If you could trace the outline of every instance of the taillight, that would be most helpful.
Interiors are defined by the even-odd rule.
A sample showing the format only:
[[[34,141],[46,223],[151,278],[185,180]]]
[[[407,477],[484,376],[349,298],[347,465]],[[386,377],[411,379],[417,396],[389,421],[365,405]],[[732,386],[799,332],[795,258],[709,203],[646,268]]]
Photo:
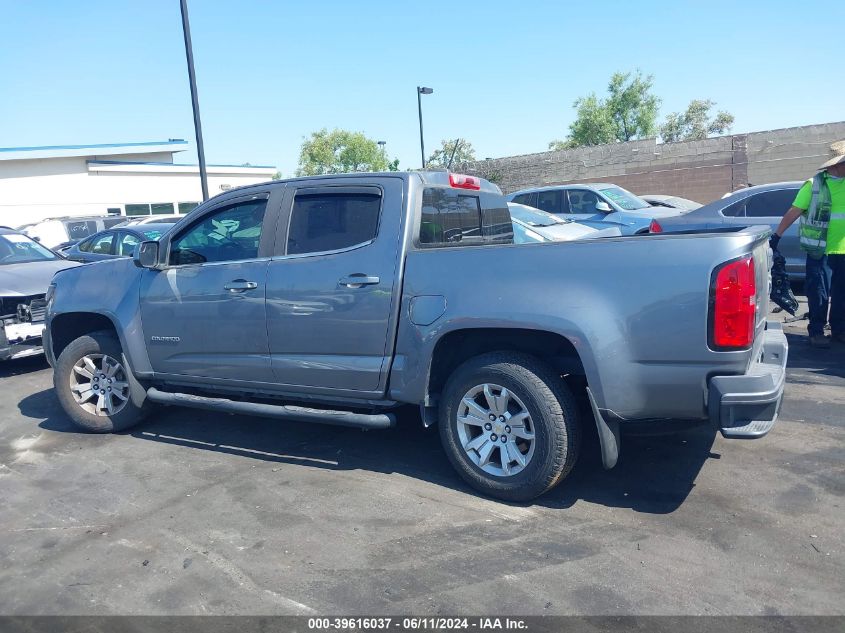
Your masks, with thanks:
[[[649,226],[649,232],[652,233],[660,233],[664,232],[662,227],[657,220],[652,219],[652,220]]]
[[[451,187],[473,190],[480,190],[481,186],[480,178],[472,176],[449,173],[449,180]]]
[[[710,341],[712,349],[740,349],[750,347],[754,339],[756,307],[756,289],[755,270],[753,258],[749,256],[723,265],[715,271],[711,289],[711,332]]]

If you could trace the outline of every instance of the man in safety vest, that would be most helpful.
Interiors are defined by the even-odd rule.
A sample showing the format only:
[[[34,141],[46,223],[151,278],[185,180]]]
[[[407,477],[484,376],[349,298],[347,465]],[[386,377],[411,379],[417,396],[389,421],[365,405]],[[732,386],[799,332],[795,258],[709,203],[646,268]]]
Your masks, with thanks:
[[[824,328],[828,321],[828,308],[833,341],[845,344],[845,154],[830,159],[821,166],[818,173],[801,187],[792,206],[785,215],[770,240],[771,247],[775,251],[784,231],[800,217],[801,221],[799,232],[801,247],[807,253],[805,286],[809,310],[809,326],[810,345],[824,349],[830,346],[830,339],[824,336]]]

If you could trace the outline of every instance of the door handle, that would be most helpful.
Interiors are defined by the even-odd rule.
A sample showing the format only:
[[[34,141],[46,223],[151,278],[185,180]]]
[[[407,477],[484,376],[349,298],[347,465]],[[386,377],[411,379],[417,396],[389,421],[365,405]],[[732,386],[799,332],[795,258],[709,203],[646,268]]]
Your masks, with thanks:
[[[229,291],[233,293],[239,293],[248,290],[256,289],[258,286],[257,282],[248,281],[241,279],[237,279],[224,285],[224,289]]]
[[[376,276],[371,276],[359,273],[340,278],[338,284],[350,288],[360,288],[367,285],[375,285],[380,283],[380,278]]]

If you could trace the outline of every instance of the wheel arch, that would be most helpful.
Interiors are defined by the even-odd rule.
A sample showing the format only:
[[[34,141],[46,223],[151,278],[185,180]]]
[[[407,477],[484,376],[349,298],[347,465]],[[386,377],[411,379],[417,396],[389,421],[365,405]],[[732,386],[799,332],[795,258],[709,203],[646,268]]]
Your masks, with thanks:
[[[50,321],[50,342],[53,358],[57,359],[68,345],[79,337],[96,332],[105,331],[112,333],[117,337],[125,354],[126,346],[121,330],[117,327],[114,319],[111,315],[95,312],[68,312],[55,315]]]
[[[448,378],[458,366],[470,358],[489,352],[502,351],[524,352],[543,360],[563,375],[570,376],[573,380],[586,386],[588,372],[585,367],[582,357],[573,341],[561,334],[549,331],[520,328],[479,327],[451,330],[438,339],[434,346],[427,376],[426,393],[426,403],[433,403],[437,401],[440,393]]]

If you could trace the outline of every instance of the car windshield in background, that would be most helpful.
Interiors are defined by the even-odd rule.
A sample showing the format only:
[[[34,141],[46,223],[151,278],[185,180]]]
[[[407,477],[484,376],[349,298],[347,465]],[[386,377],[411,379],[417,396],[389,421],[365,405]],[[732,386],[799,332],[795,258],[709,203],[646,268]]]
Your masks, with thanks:
[[[509,210],[512,217],[530,226],[537,227],[543,227],[566,223],[566,221],[546,212],[521,205],[513,204],[509,204]]]
[[[619,187],[609,187],[600,190],[601,193],[621,208],[630,211],[652,207],[649,203],[626,190]]]
[[[4,234],[0,236],[0,265],[35,262],[40,261],[51,261],[57,259],[56,255],[51,251],[24,235],[18,234]]]
[[[163,235],[162,231],[156,230],[146,230],[142,232],[144,236],[147,240],[157,240]]]

